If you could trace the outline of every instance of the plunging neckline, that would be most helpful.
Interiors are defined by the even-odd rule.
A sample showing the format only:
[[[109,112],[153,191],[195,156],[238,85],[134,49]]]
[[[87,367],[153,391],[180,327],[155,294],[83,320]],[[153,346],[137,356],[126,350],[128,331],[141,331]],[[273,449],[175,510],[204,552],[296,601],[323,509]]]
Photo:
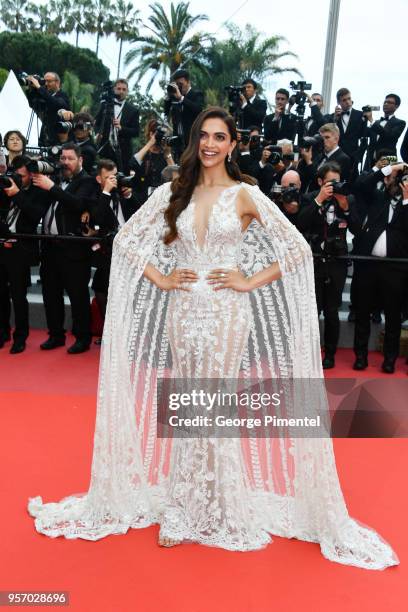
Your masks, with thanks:
[[[234,184],[229,187],[225,188],[220,192],[218,196],[211,205],[208,217],[207,226],[205,230],[204,237],[204,241],[201,247],[198,241],[196,221],[196,215],[197,203],[193,193],[190,203],[192,206],[192,228],[194,239],[195,244],[198,250],[202,253],[204,252],[208,240],[210,224],[214,209],[225,193],[230,190],[241,186],[243,182],[239,182]]]

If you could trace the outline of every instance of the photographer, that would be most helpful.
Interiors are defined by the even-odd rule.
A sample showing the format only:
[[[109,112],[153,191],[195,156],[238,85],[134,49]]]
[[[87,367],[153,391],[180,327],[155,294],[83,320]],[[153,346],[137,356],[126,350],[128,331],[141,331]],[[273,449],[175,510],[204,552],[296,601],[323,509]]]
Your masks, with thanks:
[[[132,189],[126,184],[121,186],[120,179],[117,178],[118,172],[116,165],[112,160],[102,159],[98,161],[96,173],[90,218],[93,226],[99,228],[98,234],[102,236],[116,233],[135,212],[140,206],[132,194]],[[94,263],[97,268],[93,279],[92,286],[101,315],[104,320],[106,309],[112,248],[112,239],[102,241],[95,253]],[[88,235],[95,235],[95,231],[88,231]]]
[[[369,143],[367,156],[369,168],[373,165],[378,158],[378,151],[385,148],[391,150],[396,156],[396,146],[399,138],[405,128],[406,122],[394,116],[401,103],[400,96],[391,93],[386,96],[383,105],[383,110],[384,116],[373,122],[372,112],[365,113],[368,123],[368,127]]]
[[[13,159],[8,176],[1,177],[0,192],[1,237],[8,241],[0,241],[0,347],[10,338],[10,295],[13,304],[15,324],[15,329],[13,335],[13,344],[9,352],[13,354],[24,352],[26,345],[26,340],[29,334],[29,309],[27,299],[27,289],[31,284],[31,275],[30,266],[38,264],[39,250],[37,240],[14,239],[12,234],[35,234],[39,223],[49,205],[50,197],[32,184],[32,175],[26,166],[31,162],[31,158],[22,155]]]
[[[156,120],[152,119],[148,123],[146,127],[146,133],[147,143],[133,157],[130,163],[130,168],[135,171],[135,182],[138,201],[142,204],[162,182],[161,174],[163,169],[167,166],[171,166],[175,164],[170,144],[166,141],[167,131]]]
[[[297,223],[297,227],[311,244],[312,251],[318,255],[314,260],[316,298],[319,315],[323,310],[324,320],[324,346],[325,354],[322,364],[325,369],[333,368],[335,364],[335,357],[340,333],[339,311],[342,301],[342,295],[347,273],[347,260],[336,259],[335,255],[346,255],[348,251],[346,237],[347,229],[354,233],[360,230],[360,219],[353,196],[345,195],[345,185],[340,183],[340,166],[334,162],[328,162],[319,168],[317,175],[319,190],[306,196],[306,204],[300,208]]]
[[[299,174],[294,170],[289,170],[283,174],[279,188],[272,192],[272,198],[285,216],[296,226],[297,222],[299,211],[303,203],[303,197],[301,194],[301,182]]]
[[[261,130],[267,111],[267,103],[258,96],[257,91],[257,84],[254,80],[249,78],[243,81],[242,86],[242,93],[240,97],[241,107],[241,111],[239,115],[239,127],[242,129],[248,129],[252,126],[257,126],[261,132]]]
[[[305,92],[311,111],[310,116],[306,119],[305,123],[304,136],[311,137],[315,136],[318,132],[321,126],[326,122],[325,117],[322,113],[323,104],[323,99],[322,95],[318,93],[314,93],[310,96]]]
[[[74,115],[72,122],[73,126],[72,130],[73,132],[73,141],[80,147],[84,170],[89,174],[93,173],[97,154],[95,145],[92,136],[94,121],[93,117],[89,113],[81,112]]]
[[[171,120],[174,135],[178,135],[181,139],[181,145],[179,153],[181,153],[188,144],[191,127],[195,119],[204,108],[204,97],[201,91],[196,91],[191,88],[190,76],[188,71],[183,69],[179,69],[172,75],[170,84],[167,87],[167,96],[164,103],[164,114]]]
[[[47,72],[44,76],[43,84],[34,76],[27,76],[25,80],[28,85],[27,96],[30,105],[40,117],[42,122],[42,126],[38,146],[52,146],[59,143],[58,134],[58,123],[62,120],[58,112],[61,109],[70,110],[70,105],[68,96],[60,89],[61,83],[60,78],[56,72]]]
[[[17,157],[25,154],[27,143],[26,139],[20,131],[16,130],[9,130],[5,135],[3,140],[4,146],[7,150],[6,160],[7,166],[10,166],[13,160]]]
[[[294,160],[293,144],[290,140],[284,139],[277,142],[277,145],[268,145],[263,149],[260,163],[261,171],[259,175],[259,184],[260,188],[266,195],[270,196],[273,191],[275,186],[279,186],[284,173],[290,170],[296,170],[297,164]]]
[[[297,120],[295,116],[286,110],[289,100],[289,92],[285,89],[277,89],[275,96],[275,110],[274,114],[267,115],[264,122],[264,131],[265,139],[274,145],[278,140],[287,139],[294,142],[296,136],[297,124]]]
[[[394,373],[395,362],[399,354],[399,348],[404,291],[407,281],[407,266],[403,263],[382,262],[380,258],[408,258],[408,167],[404,164],[387,165],[360,178],[359,190],[363,195],[366,215],[360,230],[354,240],[353,254],[360,255],[375,256],[377,261],[354,261],[354,288],[355,324],[354,349],[356,359],[353,368],[361,371],[367,367],[368,345],[370,333],[370,314],[379,302],[384,306],[385,328],[382,370],[386,373]]]
[[[367,135],[367,128],[365,119],[362,111],[354,109],[350,91],[346,88],[340,88],[336,94],[337,104],[334,113],[327,117],[327,123],[335,123],[339,130],[339,145],[344,153],[351,159],[354,167],[354,178],[357,170],[357,164],[359,160],[359,147],[360,139]]]
[[[62,146],[60,159],[61,169],[60,185],[56,184],[55,179],[42,174],[33,175],[33,184],[50,194],[52,202],[43,218],[43,233],[55,236],[55,240],[44,240],[42,244],[40,272],[45,310],[49,332],[49,339],[40,345],[42,350],[49,350],[65,345],[64,314],[64,288],[67,292],[71,305],[73,326],[72,331],[76,339],[75,343],[67,350],[71,354],[81,353],[89,349],[91,339],[90,326],[90,299],[88,286],[91,272],[91,245],[82,242],[58,240],[59,235],[82,235],[81,215],[89,210],[91,198],[94,191],[94,179],[88,176],[82,167],[81,149],[75,143],[68,143]]]
[[[107,117],[106,112],[109,105],[106,101],[103,102],[95,118],[96,143],[100,146],[99,153],[115,161],[118,166],[125,174],[129,174],[129,162],[132,156],[133,151],[132,144],[132,139],[139,135],[139,112],[137,108],[127,100],[129,90],[127,81],[121,78],[116,80],[113,86],[112,115]],[[109,121],[108,131],[105,142],[104,140],[105,121]],[[117,142],[118,148],[116,151],[112,143]]]
[[[239,154],[237,159],[237,163],[242,173],[247,174],[258,180],[261,169],[260,162],[262,152],[262,148],[260,145],[260,129],[256,126],[250,126],[246,131],[239,130],[237,131],[238,143],[238,150]]]

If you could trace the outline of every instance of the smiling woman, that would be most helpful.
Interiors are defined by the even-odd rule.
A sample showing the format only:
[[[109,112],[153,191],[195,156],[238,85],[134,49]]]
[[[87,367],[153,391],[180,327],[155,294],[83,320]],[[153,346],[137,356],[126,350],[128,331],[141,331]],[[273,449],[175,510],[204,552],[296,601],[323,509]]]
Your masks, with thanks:
[[[369,569],[381,569],[399,563],[393,551],[375,532],[349,517],[338,479],[330,438],[301,438],[289,433],[283,437],[212,437],[166,438],[157,436],[158,400],[155,387],[162,378],[188,380],[211,387],[222,381],[240,379],[249,384],[254,376],[263,381],[304,381],[288,406],[290,415],[328,414],[327,398],[317,385],[322,376],[312,257],[309,245],[278,208],[242,175],[232,158],[236,143],[236,126],[224,109],[212,108],[200,114],[193,125],[190,143],[182,159],[179,178],[157,190],[115,237],[107,313],[103,337],[91,485],[87,494],[69,496],[58,503],[43,504],[39,496],[28,503],[38,531],[47,535],[95,540],[159,522],[160,526],[159,545],[171,546],[188,541],[240,551],[258,550],[271,542],[271,534],[319,543],[323,554],[330,560]]]

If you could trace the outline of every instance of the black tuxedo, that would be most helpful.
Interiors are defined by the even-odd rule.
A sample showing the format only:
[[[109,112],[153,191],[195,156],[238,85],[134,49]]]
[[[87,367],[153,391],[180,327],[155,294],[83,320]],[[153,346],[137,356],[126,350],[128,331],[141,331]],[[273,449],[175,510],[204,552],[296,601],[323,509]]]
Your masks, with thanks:
[[[91,216],[92,224],[99,226],[101,235],[105,235],[119,229],[119,223],[117,215],[118,210],[117,205],[120,204],[124,220],[128,221],[141,205],[133,195],[129,198],[120,197],[117,193],[109,194],[103,193],[99,184],[95,182],[95,189],[91,211]],[[111,247],[112,243],[110,239],[101,242],[101,248],[96,251],[93,260],[93,264],[96,268],[92,284],[92,289],[97,293],[101,293],[107,295],[108,291],[111,260],[112,251]],[[115,202],[113,209],[111,206],[112,198]]]
[[[58,111],[62,109],[70,110],[70,103],[67,94],[61,90],[58,91],[54,94],[50,93],[44,86],[36,90],[30,87],[27,92],[27,96],[30,106],[35,109],[42,121],[42,126],[38,146],[51,146],[59,143],[57,135],[57,123],[64,120],[58,116]]]
[[[118,116],[121,126],[120,130],[118,130],[118,141],[121,159],[118,159],[109,142],[106,142],[103,148],[100,152],[100,156],[107,157],[118,163],[118,169],[128,175],[129,169],[129,162],[132,156],[132,139],[139,135],[139,111],[133,104],[125,100]],[[100,135],[104,128],[103,123],[105,112],[104,105],[99,110],[95,118],[95,132]]]
[[[83,168],[89,175],[93,172],[96,161],[97,153],[95,145],[92,139],[88,138],[87,140],[80,142],[73,139],[74,142],[80,147],[81,151],[81,155],[83,159]]]
[[[264,124],[264,131],[265,139],[273,144],[282,139],[288,139],[293,142],[295,140],[297,127],[297,120],[294,114],[282,114],[279,120],[275,120],[274,114],[267,115]]]
[[[339,163],[341,171],[340,176],[342,181],[350,181],[351,177],[352,163],[350,158],[339,148],[328,157],[325,153],[319,155],[316,160],[313,160],[312,164],[306,165],[303,159],[298,163],[297,170],[300,175],[302,183],[302,192],[309,192],[319,188],[317,181],[317,170],[323,163],[332,162]]]
[[[48,328],[51,337],[63,338],[65,333],[64,326],[64,302],[63,295],[65,289],[70,300],[72,313],[73,326],[72,330],[77,339],[90,343],[90,299],[88,286],[91,272],[91,245],[77,242],[58,240],[57,236],[54,240],[44,240],[41,251],[41,264],[40,273],[42,281],[43,296]],[[90,211],[94,180],[82,171],[74,177],[65,190],[58,186],[54,186],[50,191],[53,201],[59,203],[55,210],[55,220],[59,234],[68,234],[81,235],[81,216],[83,212]],[[48,212],[43,222],[43,232],[46,228],[45,224],[49,223]]]
[[[253,101],[248,101],[245,107],[240,109],[239,116],[239,125],[240,129],[247,129],[252,126],[258,126],[261,131],[262,127],[266,114],[267,110],[267,105],[266,101],[260,98],[257,94]]]
[[[342,117],[344,113],[338,118],[333,114],[328,116],[329,122],[334,122],[338,126],[340,133],[339,145],[344,152],[346,154],[354,161],[358,161],[359,143],[360,139],[366,135],[366,123],[362,111],[351,108],[347,128],[345,131]]]
[[[29,309],[27,299],[27,288],[31,283],[30,266],[38,263],[38,239],[18,239],[17,242],[6,244],[0,243],[0,334],[8,336],[10,328],[10,296],[13,303],[15,322],[14,340],[25,341],[29,333]],[[4,192],[0,191],[1,218],[19,234],[37,234],[37,227],[44,213],[49,205],[49,197],[47,193],[32,185],[28,189],[19,191],[15,196],[8,198]]]
[[[199,114],[203,110],[204,104],[204,96],[201,91],[190,89],[188,93],[184,95],[183,101],[179,103],[175,100],[166,98],[164,104],[164,112],[169,119],[171,118],[174,135],[180,136],[182,140],[182,150],[187,146],[189,139],[191,128],[194,121]]]
[[[408,164],[408,130],[407,130],[404,136],[400,151],[401,157],[402,158],[404,162]]]
[[[258,160],[253,157],[249,151],[247,152],[240,152],[237,161],[239,167],[242,173],[249,175],[258,180],[261,170]]]
[[[349,208],[348,212],[343,211],[334,197],[331,202],[334,207],[335,216],[331,223],[327,223],[323,209],[313,200],[318,194],[317,190],[305,196],[298,214],[297,223],[297,228],[307,237],[311,244],[314,252],[321,254],[329,252],[334,254],[338,251],[329,246],[336,239],[341,241],[343,254],[347,254],[347,246],[346,235],[347,229],[354,233],[360,229],[361,224],[358,208],[353,196],[348,196]],[[326,258],[314,258],[315,289],[318,312],[324,311],[324,344],[326,356],[333,357],[337,348],[340,330],[339,309],[342,302],[342,296],[347,274],[347,260]],[[324,242],[329,247],[324,250],[320,246]]]
[[[305,125],[304,136],[313,136],[318,133],[320,127],[326,122],[325,117],[322,113],[316,103],[310,107],[311,112],[310,117],[306,119]]]
[[[370,167],[373,165],[377,158],[377,152],[381,149],[387,149],[395,155],[397,154],[396,147],[399,138],[405,128],[406,122],[393,116],[386,123],[384,127],[381,126],[381,121],[379,120],[375,121],[369,129],[368,127],[369,143],[368,156]]]
[[[354,343],[354,350],[357,355],[367,356],[370,331],[370,314],[378,302],[384,307],[385,319],[384,357],[394,362],[398,355],[401,324],[401,313],[407,276],[407,264],[383,262],[379,256],[377,261],[355,262],[354,274],[356,317]],[[359,233],[355,236],[353,253],[360,255],[371,255],[374,245],[385,230],[386,236],[386,256],[391,258],[408,257],[408,205],[403,205],[401,196],[396,204],[391,221],[389,219],[391,197],[379,182],[383,176],[382,171],[369,173],[360,179],[359,185],[363,200],[362,208],[364,218]]]

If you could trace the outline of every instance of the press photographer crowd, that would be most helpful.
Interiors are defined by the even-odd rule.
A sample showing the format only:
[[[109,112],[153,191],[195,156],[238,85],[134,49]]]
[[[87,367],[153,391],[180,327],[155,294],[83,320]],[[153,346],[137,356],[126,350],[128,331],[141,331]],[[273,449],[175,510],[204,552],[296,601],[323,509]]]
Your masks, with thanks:
[[[92,341],[90,292],[91,270],[95,268],[91,284],[100,316],[104,317],[107,301],[112,243],[116,232],[138,210],[157,186],[174,178],[194,120],[205,107],[204,95],[193,87],[188,70],[176,70],[166,88],[162,115],[149,119],[141,139],[138,109],[128,100],[129,90],[126,79],[104,83],[99,109],[94,117],[86,111],[73,114],[57,73],[48,72],[43,76],[23,74],[18,75],[34,113],[43,121],[37,148],[27,148],[27,136],[12,127],[2,138],[4,153],[0,153],[0,347],[11,341],[10,354],[24,352],[29,331],[29,309],[27,293],[31,280],[31,267],[40,264],[40,278],[49,337],[40,345],[42,350],[52,350],[65,345],[64,290],[71,304],[73,343],[67,350],[72,355],[88,350]],[[315,285],[318,311],[324,319],[322,368],[334,368],[340,330],[339,312],[347,276],[352,268],[349,322],[354,324],[354,370],[367,369],[371,322],[385,321],[382,370],[392,375],[400,349],[401,326],[408,317],[408,129],[398,150],[397,145],[407,123],[396,116],[402,100],[395,92],[385,95],[381,119],[373,120],[373,113],[381,108],[368,105],[357,111],[347,88],[337,90],[334,112],[325,114],[322,94],[312,92],[312,85],[302,81],[290,83],[290,90],[277,89],[272,113],[253,79],[245,79],[242,84],[226,87],[229,110],[236,122],[238,143],[232,163],[237,163],[242,173],[255,177],[260,188],[309,241],[314,255]],[[137,152],[132,148],[135,137],[146,142]],[[11,338],[11,303],[14,311],[15,327]]]

